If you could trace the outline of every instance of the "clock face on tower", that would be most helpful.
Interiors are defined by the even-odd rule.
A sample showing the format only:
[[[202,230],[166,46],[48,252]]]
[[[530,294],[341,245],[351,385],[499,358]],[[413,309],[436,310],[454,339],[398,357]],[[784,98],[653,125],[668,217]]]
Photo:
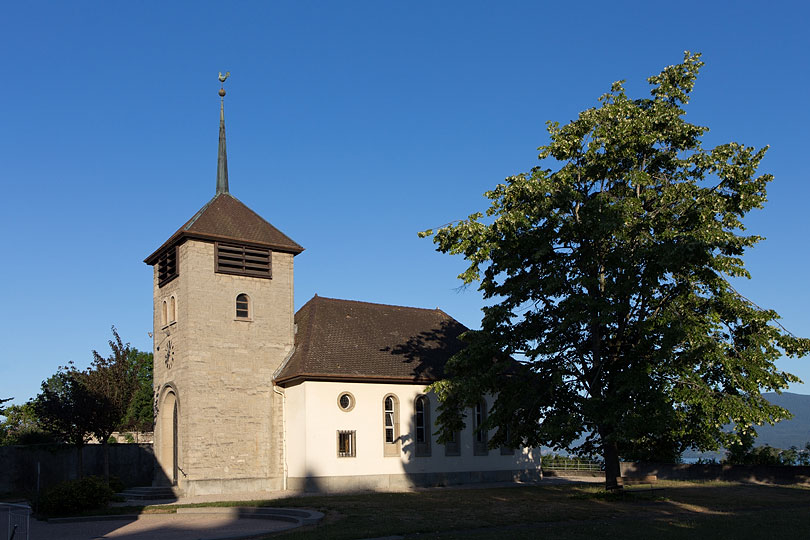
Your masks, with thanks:
[[[169,340],[166,346],[166,350],[164,354],[164,363],[169,370],[173,365],[175,349],[173,345],[171,340]]]

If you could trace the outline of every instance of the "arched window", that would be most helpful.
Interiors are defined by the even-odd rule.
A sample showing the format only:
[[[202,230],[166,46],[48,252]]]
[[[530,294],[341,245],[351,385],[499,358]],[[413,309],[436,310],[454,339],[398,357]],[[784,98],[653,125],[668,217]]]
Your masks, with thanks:
[[[176,300],[175,296],[171,296],[169,302],[169,322],[173,322],[176,321]]]
[[[511,437],[511,431],[508,425],[499,428],[499,433],[502,429],[503,431],[506,442],[500,446],[500,455],[514,455],[514,448],[509,446]]]
[[[461,456],[460,447],[460,432],[456,431],[451,433],[449,439],[445,443],[445,456]]]
[[[416,456],[431,456],[430,440],[431,436],[430,409],[430,403],[428,397],[424,395],[421,395],[416,398],[414,406],[415,422],[415,437],[416,449],[415,447]]]
[[[161,320],[161,324],[164,326],[168,324],[168,316],[167,314],[168,310],[167,306],[167,302],[165,299],[162,303]]]
[[[241,293],[236,297],[236,319],[250,319],[250,300],[247,294]]]
[[[480,399],[474,406],[473,425],[473,437],[474,455],[488,455],[488,444],[487,431],[481,428],[486,419],[486,403],[484,399]]]
[[[399,418],[399,403],[397,398],[392,393],[383,398],[384,456],[398,456],[400,453]]]

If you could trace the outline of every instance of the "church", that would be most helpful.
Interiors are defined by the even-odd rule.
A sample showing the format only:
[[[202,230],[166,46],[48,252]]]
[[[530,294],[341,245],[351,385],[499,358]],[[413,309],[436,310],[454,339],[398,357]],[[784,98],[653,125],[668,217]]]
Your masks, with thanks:
[[[229,192],[224,113],[224,90],[220,89],[221,100],[216,194],[143,262],[153,267],[154,332],[155,454],[158,464],[155,485],[171,485],[186,495],[289,490],[330,492],[358,489],[386,490],[413,486],[536,479],[540,477],[540,450],[525,448],[489,448],[487,433],[478,429],[494,399],[485,395],[467,414],[467,426],[444,445],[437,442],[437,398],[425,388],[443,377],[444,363],[463,346],[458,336],[467,329],[440,309],[422,309],[314,296],[295,313],[293,295],[294,258],[305,249],[247,207]]]

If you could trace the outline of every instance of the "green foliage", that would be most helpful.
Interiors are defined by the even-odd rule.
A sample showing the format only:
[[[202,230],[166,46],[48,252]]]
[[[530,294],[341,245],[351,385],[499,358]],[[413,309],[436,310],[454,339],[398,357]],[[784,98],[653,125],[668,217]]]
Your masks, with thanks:
[[[604,455],[608,477],[617,475],[619,458],[672,460],[688,447],[712,451],[739,438],[722,427],[731,423],[747,426],[791,417],[789,412],[764,400],[760,391],[783,389],[799,379],[774,367],[780,356],[804,356],[810,349],[810,340],[795,337],[779,325],[776,312],[760,307],[736,291],[729,280],[749,276],[741,257],[760,237],[743,234],[743,216],[764,204],[770,175],[756,172],[765,151],[733,142],[706,150],[700,138],[709,129],[685,122],[685,107],[701,66],[700,54],[686,53],[683,62],[649,78],[651,98],[631,99],[620,82],[568,125],[548,122],[549,143],[539,148],[542,166],[509,178],[486,194],[490,209],[421,236],[433,235],[438,251],[463,256],[470,264],[459,277],[466,285],[477,280],[489,305],[483,309],[482,328],[465,335],[469,345],[446,366],[450,378],[432,385],[442,402],[439,418],[443,438],[463,424],[463,410],[487,392],[497,397],[486,426],[497,430],[490,443],[568,448],[582,435],[586,436],[577,453]]]
[[[71,515],[91,510],[104,508],[112,499],[115,493],[103,478],[95,476],[89,476],[78,480],[74,480],[61,483],[44,492],[39,503],[39,512],[48,516],[58,516]]]
[[[96,350],[92,352],[94,358],[89,369],[83,373],[88,388],[99,404],[88,412],[91,420],[91,431],[98,440],[106,442],[123,422],[139,384],[137,372],[139,366],[133,359],[133,350],[129,344],[124,344],[116,330],[112,327],[113,339],[108,341],[111,351],[109,356],[103,357]]]
[[[0,425],[0,445],[18,445],[54,442],[54,437],[50,434],[44,431],[39,422],[34,410],[33,404],[31,402],[20,405],[13,405],[1,410],[6,419]]]
[[[81,440],[85,442],[94,434],[98,440],[107,441],[113,431],[127,429],[146,431],[151,429],[153,424],[152,383],[152,353],[144,353],[123,342],[113,326],[113,339],[109,341],[112,354],[103,358],[97,351],[93,351],[93,361],[87,370],[79,371],[70,364],[42,383],[42,389],[40,395],[20,410],[26,414],[21,419],[15,418],[15,422],[47,429],[65,442],[76,444]],[[16,410],[14,405],[7,410]]]
[[[78,476],[82,476],[81,447],[93,436],[104,445],[104,465],[105,477],[109,477],[109,456],[107,445],[113,432],[120,427],[132,406],[133,398],[140,387],[143,379],[151,379],[151,366],[143,365],[151,359],[151,355],[144,355],[122,341],[116,329],[112,327],[113,339],[109,341],[111,355],[104,357],[94,350],[91,367],[84,371],[79,371],[71,365],[59,369],[58,373],[42,383],[42,391],[32,402],[32,409],[42,428],[78,448]]]
[[[120,430],[151,431],[154,425],[153,380],[153,354],[140,351],[132,348],[129,359],[137,379],[137,388],[128,408],[123,421],[119,427]]]
[[[810,465],[810,442],[806,443],[805,448],[801,450],[794,446],[785,450],[767,445],[754,447],[755,439],[748,430],[739,437],[739,441],[736,441],[727,448],[726,456],[722,463],[729,464],[754,465],[782,465],[786,466],[805,465]]]
[[[82,373],[69,366],[60,369],[57,373],[42,383],[40,394],[30,402],[34,414],[40,426],[64,442],[80,447],[84,445],[90,438],[92,430],[92,421],[90,412],[99,406],[95,397],[88,389]]]

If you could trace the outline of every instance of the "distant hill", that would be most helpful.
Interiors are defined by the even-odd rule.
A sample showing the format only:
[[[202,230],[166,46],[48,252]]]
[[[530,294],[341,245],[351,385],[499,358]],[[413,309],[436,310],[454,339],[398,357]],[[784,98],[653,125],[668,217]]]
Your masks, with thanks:
[[[787,392],[781,394],[771,393],[764,393],[763,396],[770,402],[788,410],[794,415],[793,419],[780,421],[775,426],[765,425],[756,427],[758,436],[754,446],[761,446],[768,445],[775,448],[788,449],[793,446],[803,450],[805,443],[810,442],[810,395],[798,394]],[[699,453],[689,451],[684,453],[683,457],[686,462],[697,458],[721,460],[726,452]]]
[[[810,441],[810,395],[783,392],[782,394],[768,393],[762,394],[768,401],[788,410],[795,416],[791,419],[782,421],[773,426],[767,425],[757,427],[758,436],[756,444],[758,446],[767,444],[773,447],[785,449],[795,446],[802,449],[806,443]]]

